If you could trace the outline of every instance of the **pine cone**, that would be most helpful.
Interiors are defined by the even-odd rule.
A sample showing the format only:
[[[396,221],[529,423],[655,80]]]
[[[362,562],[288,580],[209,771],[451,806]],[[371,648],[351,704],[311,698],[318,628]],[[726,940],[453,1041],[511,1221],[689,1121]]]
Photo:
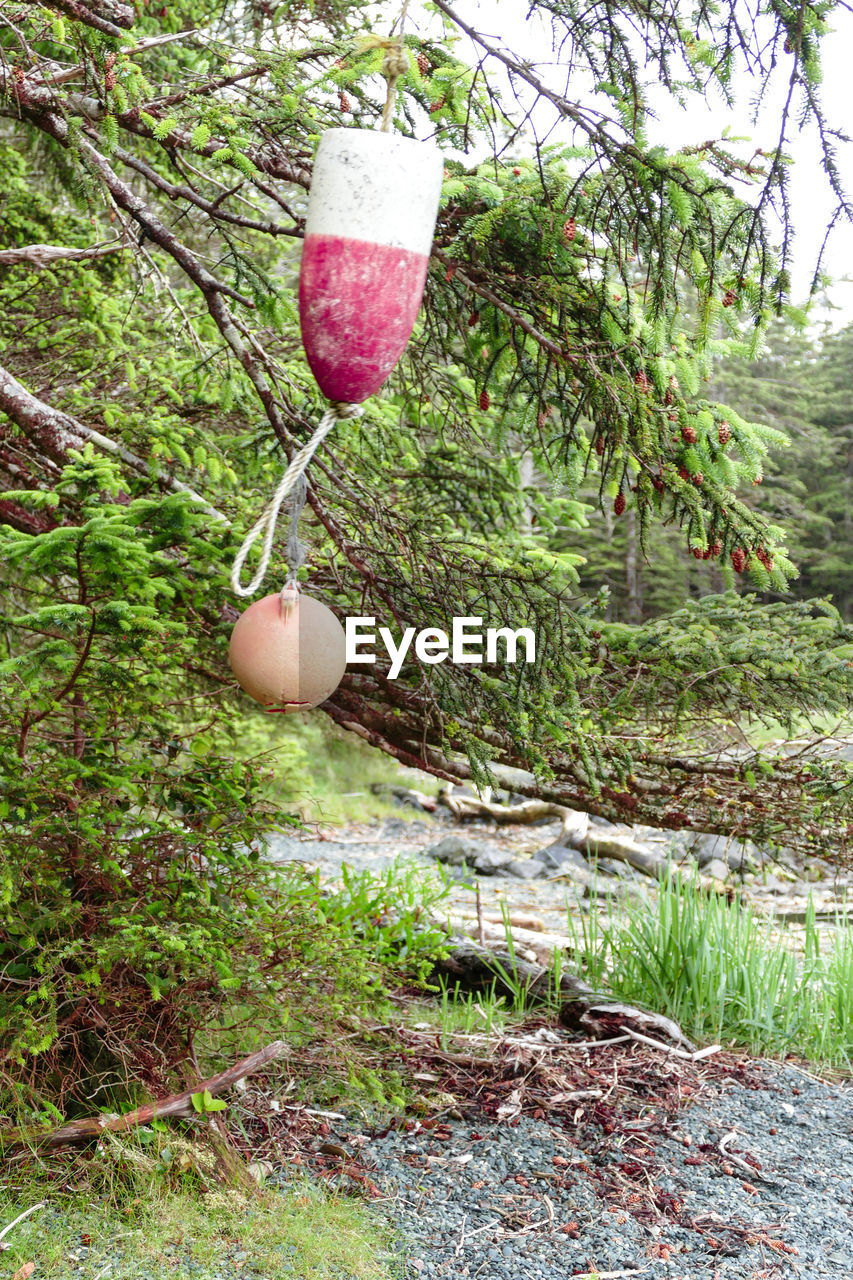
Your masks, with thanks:
[[[718,540],[714,540],[709,547],[710,556],[716,558],[722,553],[722,543]]]
[[[738,547],[733,550],[731,554],[731,560],[733,568],[737,573],[741,573],[745,570],[747,563],[747,555],[744,549]]]
[[[475,310],[469,314],[467,322],[469,327],[474,327],[479,323],[480,315],[479,311]]]
[[[693,474],[692,479],[693,484],[700,488],[704,481],[704,474],[700,471]]]
[[[634,381],[638,388],[645,394],[649,392],[651,384],[644,370],[640,370],[635,376]]]
[[[422,77],[427,77],[432,68],[429,60],[426,54],[422,50],[417,56],[417,65]]]
[[[686,467],[682,465],[679,468],[679,473],[678,473],[682,480],[686,481],[690,481],[691,477]]]
[[[340,112],[347,113],[351,111],[351,105],[349,97],[345,92],[341,92],[340,97]]]
[[[575,238],[576,234],[576,222],[574,217],[569,217],[564,224],[563,229],[563,236],[564,240],[567,244],[572,242]]]
[[[725,446],[731,438],[732,434],[730,426],[727,422],[721,422],[718,428],[718,439],[721,446]]]
[[[489,410],[490,406],[490,396],[487,390],[485,388],[481,390],[479,398],[479,407],[481,411],[485,412]]]
[[[624,512],[626,508],[626,499],[624,493],[620,491],[617,495],[614,501],[614,505],[613,509],[616,516],[621,516]]]
[[[733,290],[729,289],[725,292],[722,302],[722,306],[727,309],[735,303],[737,296]]]
[[[446,100],[446,96],[442,96],[431,104],[429,109],[431,114],[437,113],[445,106]]]
[[[596,438],[594,447],[597,455],[602,457],[605,447],[605,442],[603,437],[599,435]]]
[[[690,425],[682,427],[681,436],[685,444],[692,445],[696,443],[698,438],[696,430]]]

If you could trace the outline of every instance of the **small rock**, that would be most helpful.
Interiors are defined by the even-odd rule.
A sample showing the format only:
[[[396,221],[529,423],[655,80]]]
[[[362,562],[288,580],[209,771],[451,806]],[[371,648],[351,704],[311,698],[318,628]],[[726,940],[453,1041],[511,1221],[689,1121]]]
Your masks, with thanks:
[[[478,857],[484,853],[488,846],[456,835],[452,835],[444,838],[435,845],[425,850],[426,855],[444,864],[452,866],[474,865]]]
[[[548,846],[535,855],[548,871],[566,870],[573,868],[583,871],[589,871],[589,865],[584,857],[576,850],[564,844],[558,842]]]
[[[717,880],[724,881],[729,877],[729,867],[727,863],[717,857],[704,863],[700,863],[705,875]]]
[[[537,859],[530,858],[525,860],[514,859],[508,864],[506,870],[511,874],[522,880],[530,880],[544,876],[547,872],[544,864]]]
[[[705,870],[712,861],[717,860],[725,862],[728,868],[734,871],[754,869],[757,859],[757,851],[751,842],[742,842],[736,838],[710,833],[700,833],[693,843],[692,851],[701,869]]]
[[[492,846],[488,846],[477,854],[473,864],[476,872],[482,875],[494,875],[508,870],[514,861],[514,857],[511,852],[502,850]]]

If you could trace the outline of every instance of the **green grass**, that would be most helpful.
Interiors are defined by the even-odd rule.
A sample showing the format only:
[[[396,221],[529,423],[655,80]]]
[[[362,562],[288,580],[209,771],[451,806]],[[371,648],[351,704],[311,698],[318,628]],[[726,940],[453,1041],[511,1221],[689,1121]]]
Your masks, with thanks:
[[[11,1246],[0,1264],[1,1274],[11,1276],[27,1262],[35,1262],[33,1280],[191,1280],[295,1280],[389,1280],[391,1254],[388,1234],[362,1202],[333,1195],[309,1184],[279,1192],[274,1190],[247,1196],[237,1190],[207,1189],[197,1178],[165,1184],[150,1167],[151,1151],[130,1142],[122,1144],[125,1162],[130,1152],[139,1164],[129,1178],[125,1168],[113,1186],[68,1191],[66,1174],[52,1185],[42,1176],[0,1192],[0,1229],[31,1205],[44,1200],[47,1205],[13,1228],[3,1241]],[[97,1159],[99,1183],[116,1161],[116,1150]],[[157,1160],[164,1152],[178,1162],[182,1144],[171,1139],[160,1145]]]
[[[819,930],[811,903],[799,941],[747,905],[704,892],[675,876],[670,886],[661,886],[655,902],[624,905],[578,919],[569,913],[568,923],[574,957],[593,986],[609,990],[617,997],[673,1017],[691,1039],[746,1047],[753,1053],[779,1055],[792,1052],[816,1062],[849,1068],[853,1054],[853,931],[841,917],[832,930]]]

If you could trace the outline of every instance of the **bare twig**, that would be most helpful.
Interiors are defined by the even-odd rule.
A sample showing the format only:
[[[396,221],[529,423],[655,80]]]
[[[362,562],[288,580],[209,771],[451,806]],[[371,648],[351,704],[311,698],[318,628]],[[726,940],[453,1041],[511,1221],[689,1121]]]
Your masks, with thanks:
[[[44,244],[33,244],[17,248],[0,250],[0,265],[15,265],[24,263],[39,268],[61,260],[76,261],[89,260],[105,256],[119,251],[127,245],[125,239],[122,237],[84,248],[77,248]]]
[[[283,1055],[287,1048],[286,1041],[276,1041],[239,1061],[229,1068],[185,1091],[145,1105],[125,1115],[107,1114],[83,1118],[46,1133],[24,1133],[0,1134],[0,1139],[6,1148],[28,1146],[37,1149],[48,1150],[67,1145],[84,1144],[97,1139],[105,1132],[119,1133],[131,1131],[141,1126],[150,1124],[154,1119],[188,1117],[194,1116],[193,1096],[206,1091],[215,1096]]]
[[[22,1221],[35,1212],[46,1206],[46,1202],[40,1202],[31,1206],[20,1214],[10,1223],[5,1226],[0,1232],[0,1241],[17,1225]],[[0,1250],[5,1250],[12,1246],[0,1243]]]

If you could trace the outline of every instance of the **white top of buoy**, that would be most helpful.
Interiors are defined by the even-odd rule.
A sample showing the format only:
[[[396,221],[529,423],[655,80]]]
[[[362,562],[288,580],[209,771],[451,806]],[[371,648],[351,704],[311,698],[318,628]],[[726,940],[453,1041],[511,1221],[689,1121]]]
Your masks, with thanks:
[[[430,253],[443,176],[443,156],[435,145],[391,133],[370,130],[335,128],[322,133],[315,159],[305,233],[351,238],[426,255]]]

